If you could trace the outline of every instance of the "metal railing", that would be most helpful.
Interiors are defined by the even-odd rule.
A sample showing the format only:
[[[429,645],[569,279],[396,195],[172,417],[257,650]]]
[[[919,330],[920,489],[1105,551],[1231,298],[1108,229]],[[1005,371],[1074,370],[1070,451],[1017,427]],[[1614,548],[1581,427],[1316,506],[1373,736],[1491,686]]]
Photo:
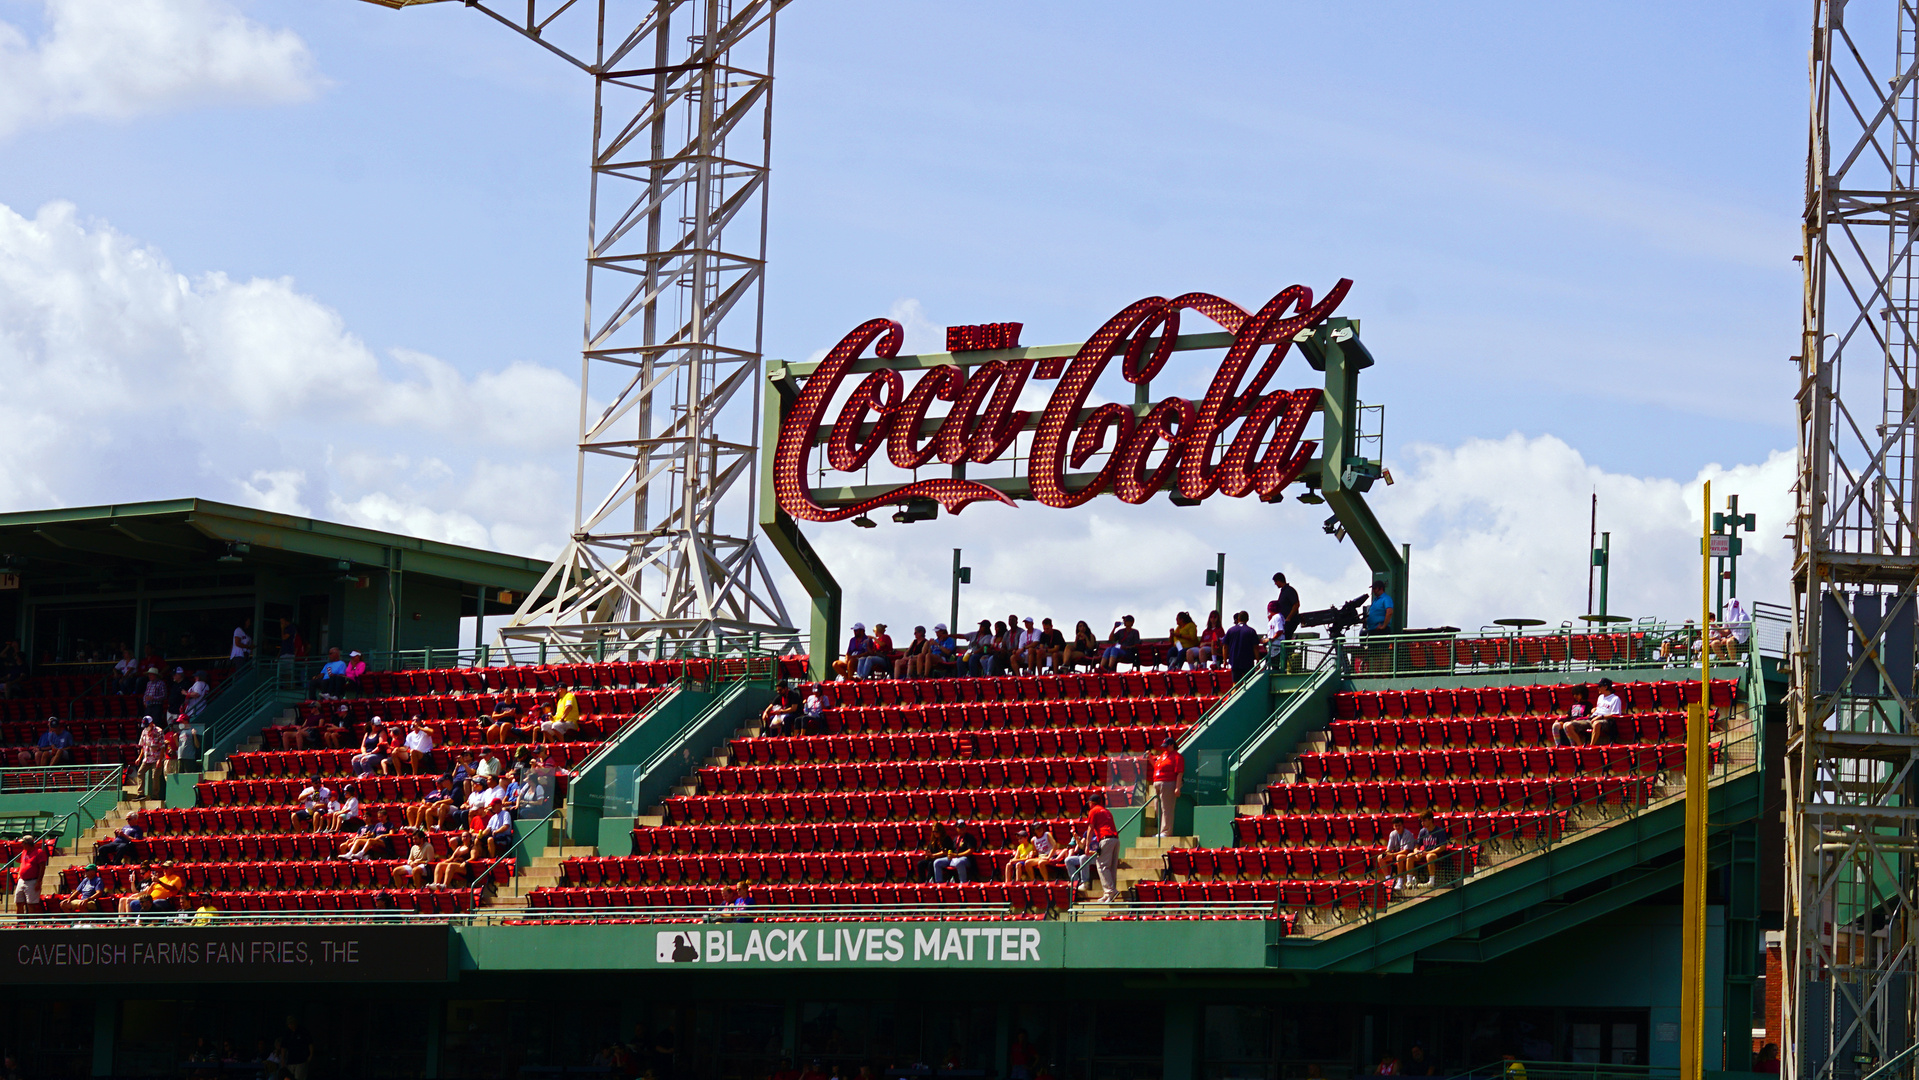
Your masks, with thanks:
[[[1792,627],[1792,612],[1790,606],[1760,601],[1752,603],[1751,620],[1751,647],[1763,655],[1783,660],[1787,654]]]
[[[41,843],[64,835],[68,824],[75,821],[84,813],[95,822],[98,818],[92,816],[89,807],[94,798],[110,789],[116,793],[116,805],[123,775],[121,767],[107,767],[99,778],[76,801],[74,809],[54,819],[53,823],[27,839],[29,843]],[[0,876],[10,875],[24,854],[24,848],[0,865]]]
[[[479,668],[558,663],[601,663],[611,661],[652,661],[697,659],[774,658],[789,654],[804,639],[798,631],[788,634],[759,632],[654,642],[626,643],[604,641],[567,647],[567,652],[584,659],[573,659],[545,642],[522,645],[500,645],[361,652],[369,671],[430,670],[452,668]],[[314,670],[326,662],[323,657],[307,657],[296,663]],[[289,663],[291,658],[281,658],[278,663]]]
[[[126,765],[81,765],[77,766],[16,767],[0,768],[0,793],[8,794],[89,791],[100,786],[107,778],[124,776]]]
[[[517,872],[518,854],[535,834],[533,829],[519,835],[507,851],[489,859],[480,873],[474,874],[469,866],[469,888],[474,908],[479,907],[489,885],[498,884],[493,880],[501,864],[514,868],[503,888],[510,886],[513,890],[510,895],[518,896],[521,877]],[[540,833],[543,844],[556,844],[556,837],[551,824],[563,814],[563,805],[556,794],[554,808],[536,825],[547,827]]]
[[[1357,679],[1444,675],[1539,674],[1566,672],[1697,667],[1698,630],[1690,624],[1675,626],[1661,622],[1641,621],[1610,632],[1570,626],[1517,630],[1489,626],[1475,633],[1445,631],[1363,637],[1345,646],[1351,677]]]

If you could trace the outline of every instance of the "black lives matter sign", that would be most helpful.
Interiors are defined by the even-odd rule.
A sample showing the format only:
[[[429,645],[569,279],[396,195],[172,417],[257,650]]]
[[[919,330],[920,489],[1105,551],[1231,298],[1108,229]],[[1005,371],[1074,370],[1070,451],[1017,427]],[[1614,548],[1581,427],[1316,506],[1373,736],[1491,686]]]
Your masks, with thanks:
[[[140,983],[160,981],[267,982],[420,982],[448,980],[449,934],[448,926],[265,926],[246,927],[105,928],[0,931],[0,984],[97,983]]]

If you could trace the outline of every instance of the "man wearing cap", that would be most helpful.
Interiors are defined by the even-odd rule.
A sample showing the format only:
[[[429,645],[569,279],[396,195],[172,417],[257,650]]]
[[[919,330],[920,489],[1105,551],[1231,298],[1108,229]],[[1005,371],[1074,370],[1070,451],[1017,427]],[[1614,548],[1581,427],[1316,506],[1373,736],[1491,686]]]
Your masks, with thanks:
[[[933,629],[932,639],[928,647],[928,673],[933,676],[952,675],[958,673],[960,660],[958,644],[945,624],[936,624]]]
[[[1158,837],[1170,837],[1183,779],[1183,757],[1178,750],[1174,739],[1168,737],[1161,740],[1159,752],[1152,760],[1152,781],[1156,801],[1158,821]]]
[[[1037,674],[1043,667],[1045,656],[1040,640],[1041,634],[1031,616],[1023,618],[1023,628],[1019,632],[1014,642],[1013,665],[1016,670]]]
[[[1383,571],[1374,575],[1371,590],[1371,600],[1367,607],[1363,632],[1366,636],[1391,632],[1394,619],[1394,600],[1387,591],[1387,576]]]
[[[336,699],[344,694],[346,666],[338,647],[328,649],[328,659],[312,681],[310,696],[322,700]]]
[[[198,771],[200,752],[199,730],[194,726],[191,710],[178,716],[172,731],[173,753],[167,768],[170,773]]]
[[[198,717],[205,708],[206,700],[212,691],[205,670],[199,670],[194,673],[194,680],[184,692],[184,711],[190,717]]]
[[[860,678],[869,678],[892,674],[894,642],[886,632],[887,628],[886,624],[876,624],[869,642],[867,654],[859,660],[858,673]]]
[[[29,840],[20,855],[16,871],[16,882],[13,895],[15,913],[39,913],[45,911],[42,899],[42,882],[53,848],[51,840]]]
[[[38,766],[70,765],[72,761],[71,747],[73,742],[72,735],[57,717],[49,717],[44,731],[38,740],[33,762]]]
[[[146,669],[147,681],[143,689],[141,703],[145,715],[157,716],[165,713],[168,688],[160,669],[156,666]]]
[[[762,735],[794,735],[803,702],[791,684],[783,681],[780,686],[775,699],[762,713],[760,726]]]
[[[844,655],[832,661],[832,668],[838,678],[852,678],[857,671],[860,662],[870,649],[871,638],[867,637],[865,623],[855,622],[852,627],[852,633]]]
[[[163,771],[167,755],[165,736],[158,720],[151,715],[143,719],[139,742],[136,769],[143,798],[152,799],[162,798],[163,793]]]
[[[95,863],[89,863],[85,867],[73,893],[60,900],[60,910],[69,913],[89,913],[97,911],[105,893],[105,883]]]

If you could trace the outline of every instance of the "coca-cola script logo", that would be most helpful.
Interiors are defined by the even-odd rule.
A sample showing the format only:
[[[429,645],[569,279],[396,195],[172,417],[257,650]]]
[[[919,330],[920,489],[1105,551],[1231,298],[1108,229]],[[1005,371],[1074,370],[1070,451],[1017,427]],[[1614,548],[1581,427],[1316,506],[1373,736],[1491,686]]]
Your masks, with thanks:
[[[1351,281],[1342,278],[1319,302],[1305,285],[1288,286],[1254,314],[1208,292],[1140,299],[1107,321],[1058,372],[1062,361],[992,360],[966,371],[951,363],[928,368],[909,389],[900,371],[873,370],[852,387],[824,441],[828,466],[843,473],[862,469],[884,445],[888,462],[899,469],[996,461],[1028,425],[1031,415],[1013,408],[1029,378],[1060,379],[1035,427],[1026,473],[1033,498],[1051,507],[1074,507],[1107,490],[1135,505],[1167,487],[1194,501],[1215,494],[1271,497],[1296,478],[1318,446],[1300,437],[1322,394],[1318,388],[1266,391],[1297,334],[1329,317],[1349,291]],[[913,498],[933,499],[953,513],[976,501],[1013,501],[983,483],[951,478],[915,481],[859,503],[829,507],[815,502],[806,477],[809,455],[849,369],[871,345],[878,358],[894,358],[904,338],[898,322],[874,318],[846,335],[806,380],[781,427],[773,465],[777,504],[796,520],[834,522]],[[1113,359],[1121,357],[1123,377],[1135,385],[1153,379],[1169,359],[1184,310],[1199,313],[1233,335],[1233,340],[1202,401],[1166,397],[1138,418],[1127,404],[1109,403],[1086,410],[1090,390]],[[1104,466],[1091,479],[1069,488],[1068,474],[1110,447]],[[920,433],[935,400],[950,404],[942,423],[923,443]],[[1263,362],[1246,378],[1261,349],[1271,346]],[[1148,469],[1149,458],[1161,444],[1166,452]],[[1239,427],[1221,449],[1226,430],[1238,419]]]

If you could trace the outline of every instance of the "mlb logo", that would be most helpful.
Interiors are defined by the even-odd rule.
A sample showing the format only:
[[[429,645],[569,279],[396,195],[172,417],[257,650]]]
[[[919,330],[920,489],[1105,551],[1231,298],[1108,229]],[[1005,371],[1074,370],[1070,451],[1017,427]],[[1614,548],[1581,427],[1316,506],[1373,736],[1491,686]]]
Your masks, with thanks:
[[[697,962],[701,957],[698,932],[694,931],[661,931],[656,934],[656,963],[674,963]]]

